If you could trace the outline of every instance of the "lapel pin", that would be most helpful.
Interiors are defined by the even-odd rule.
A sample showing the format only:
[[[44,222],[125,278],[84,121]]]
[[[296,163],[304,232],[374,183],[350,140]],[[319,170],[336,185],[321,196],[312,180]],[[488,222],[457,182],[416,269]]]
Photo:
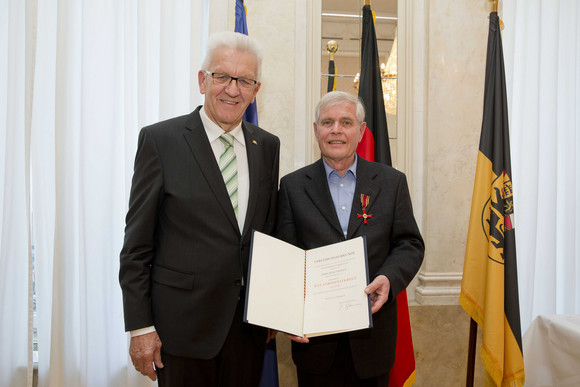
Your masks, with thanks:
[[[257,145],[257,141],[256,140],[252,140],[252,143],[255,145]]]

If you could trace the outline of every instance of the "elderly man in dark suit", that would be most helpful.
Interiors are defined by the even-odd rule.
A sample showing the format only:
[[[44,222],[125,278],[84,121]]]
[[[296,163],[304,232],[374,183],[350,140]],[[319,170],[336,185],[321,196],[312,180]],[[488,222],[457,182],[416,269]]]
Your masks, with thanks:
[[[361,236],[366,236],[369,271],[371,282],[364,291],[370,295],[373,317],[373,327],[369,329],[308,339],[286,335],[293,340],[292,351],[300,386],[387,386],[389,372],[394,362],[397,331],[396,295],[405,289],[419,269],[424,255],[424,244],[413,215],[409,191],[404,174],[388,166],[367,161],[356,155],[356,149],[366,127],[364,120],[364,107],[358,98],[343,92],[331,92],[323,97],[317,106],[314,133],[322,154],[322,159],[284,177],[280,183],[276,236],[303,249],[310,249]]]
[[[140,133],[120,264],[120,282],[123,293],[125,328],[131,332],[130,354],[136,370],[154,380],[158,377],[160,386],[258,386],[268,331],[243,323],[244,288],[248,262],[251,229],[271,233],[275,224],[280,145],[277,137],[241,119],[245,109],[254,99],[260,87],[261,51],[254,39],[232,32],[224,32],[210,36],[207,55],[198,74],[199,89],[205,96],[205,104],[191,113],[143,128]]]

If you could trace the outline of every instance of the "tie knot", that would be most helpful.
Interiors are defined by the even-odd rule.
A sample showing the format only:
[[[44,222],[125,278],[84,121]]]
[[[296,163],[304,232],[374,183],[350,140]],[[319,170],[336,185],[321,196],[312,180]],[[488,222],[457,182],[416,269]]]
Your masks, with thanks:
[[[234,141],[234,137],[232,134],[228,133],[223,133],[219,138],[220,140],[226,148],[229,147],[233,146]]]

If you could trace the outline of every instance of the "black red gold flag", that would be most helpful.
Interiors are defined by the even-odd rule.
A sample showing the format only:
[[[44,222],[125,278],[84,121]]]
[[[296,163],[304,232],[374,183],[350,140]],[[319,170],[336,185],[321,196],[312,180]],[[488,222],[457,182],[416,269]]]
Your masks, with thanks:
[[[392,164],[383,94],[374,19],[370,6],[364,5],[363,10],[363,21],[361,51],[361,67],[359,85],[359,95],[365,106],[367,128],[363,137],[357,148],[357,154],[370,161],[374,161],[389,165]],[[413,346],[406,289],[396,297],[397,307],[398,325],[395,362],[389,376],[389,387],[411,387],[416,380],[414,350]]]
[[[359,90],[358,94],[365,106],[366,112],[365,121],[367,125],[367,129],[357,149],[357,152],[362,149],[371,149],[376,150],[375,155],[375,161],[386,164],[391,165],[391,155],[382,86],[377,43],[373,14],[369,6],[363,6],[362,32],[361,53],[361,67],[359,83]]]
[[[482,339],[481,358],[486,371],[497,386],[523,386],[525,381],[519,306],[515,236],[513,217],[514,211],[507,104],[504,63],[498,12],[491,12],[490,18],[486,68],[483,116],[464,267],[459,303],[482,329]]]

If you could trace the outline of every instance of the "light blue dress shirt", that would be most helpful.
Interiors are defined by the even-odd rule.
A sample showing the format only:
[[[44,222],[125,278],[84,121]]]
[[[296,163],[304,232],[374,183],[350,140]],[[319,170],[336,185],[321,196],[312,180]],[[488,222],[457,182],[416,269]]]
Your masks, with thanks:
[[[336,170],[333,169],[323,160],[324,165],[329,188],[337,215],[346,240],[349,220],[351,211],[356,184],[356,171],[358,156],[355,154],[355,159],[353,164],[349,168],[342,178]]]

